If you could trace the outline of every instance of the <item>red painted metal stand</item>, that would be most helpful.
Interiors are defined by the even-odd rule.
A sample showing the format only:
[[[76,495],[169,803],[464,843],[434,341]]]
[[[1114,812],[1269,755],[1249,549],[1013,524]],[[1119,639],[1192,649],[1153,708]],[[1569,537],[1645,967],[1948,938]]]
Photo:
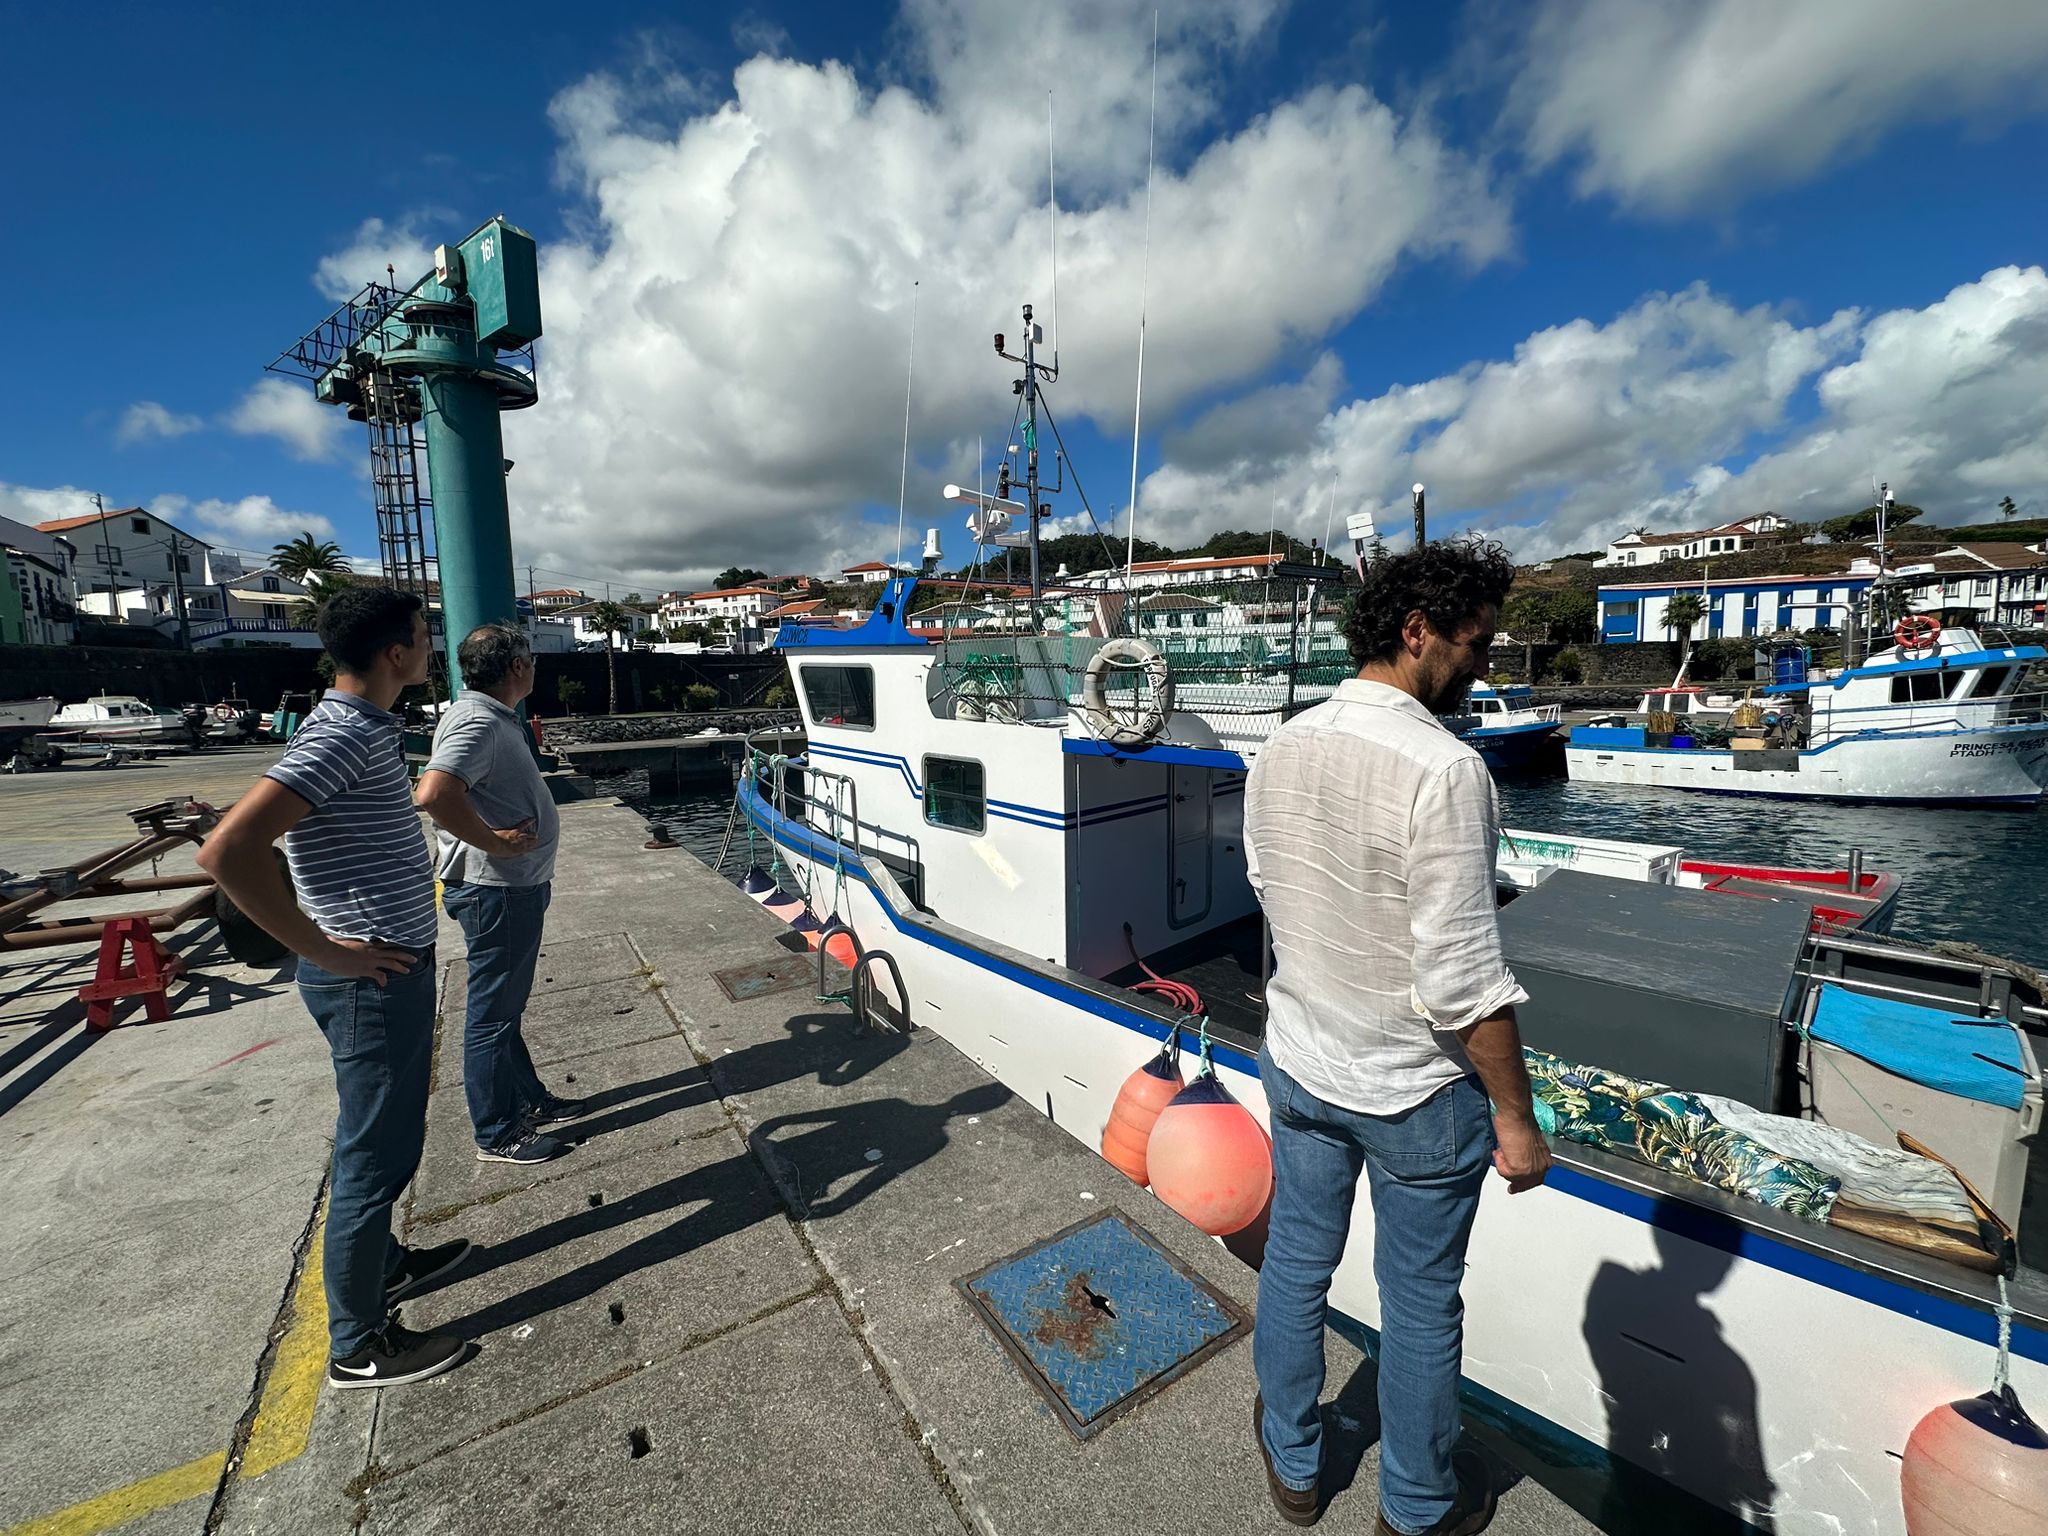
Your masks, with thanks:
[[[106,921],[102,931],[95,979],[79,991],[79,1000],[87,1005],[87,1026],[97,1033],[111,1028],[116,1001],[133,995],[142,997],[147,1018],[154,1023],[170,1019],[169,985],[184,972],[184,962],[157,942],[146,917],[127,916]],[[124,949],[133,955],[132,965],[123,961]]]

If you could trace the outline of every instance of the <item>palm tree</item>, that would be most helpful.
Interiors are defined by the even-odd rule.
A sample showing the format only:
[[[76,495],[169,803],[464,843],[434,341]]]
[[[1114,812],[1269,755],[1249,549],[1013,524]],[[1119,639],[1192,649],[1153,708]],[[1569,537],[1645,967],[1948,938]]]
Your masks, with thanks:
[[[304,579],[305,595],[292,603],[288,611],[291,622],[303,628],[313,628],[317,623],[320,610],[330,598],[349,584],[341,572],[331,569],[310,573]]]
[[[316,540],[311,531],[304,531],[292,540],[274,545],[273,566],[279,574],[295,581],[304,581],[311,574],[348,570],[339,545],[331,541]]]
[[[606,648],[609,692],[608,713],[616,715],[617,711],[616,653],[613,642],[615,636],[631,635],[633,613],[622,604],[610,600],[592,604],[588,614],[588,624],[603,633]]]
[[[2019,509],[2013,498],[2008,494],[2000,500],[1999,509],[2002,517],[2008,521],[2016,515]]]
[[[1693,629],[1706,614],[1706,605],[1699,593],[1677,593],[1667,601],[1664,617],[1664,627],[1679,634],[1683,642],[1678,678],[1685,678],[1689,663]]]

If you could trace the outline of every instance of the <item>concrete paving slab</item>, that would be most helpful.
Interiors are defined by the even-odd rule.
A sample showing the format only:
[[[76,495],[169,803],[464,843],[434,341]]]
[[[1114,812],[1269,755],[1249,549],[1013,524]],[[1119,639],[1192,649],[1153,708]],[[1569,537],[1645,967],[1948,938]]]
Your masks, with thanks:
[[[677,1034],[676,1022],[670,1016],[651,977],[632,977],[597,983],[532,999],[524,1016],[523,1033],[536,1068],[541,1068],[582,1056]],[[459,1015],[447,1014],[443,1017],[459,1027]]]
[[[552,911],[535,976],[534,996],[545,996],[602,981],[619,979],[641,973],[645,963],[623,931],[581,935],[565,930],[557,933]]]
[[[585,1171],[593,1165],[645,1154],[726,1123],[706,1069],[699,1065],[686,1040],[678,1035],[556,1062],[542,1072],[543,1079],[556,1093],[592,1100],[587,1115],[552,1132],[579,1148],[572,1156],[537,1166],[478,1161],[460,1073],[459,1049],[452,1070],[444,1067],[428,1119],[426,1144],[410,1207],[415,1221],[440,1220],[467,1205]]]
[[[8,1425],[8,1455],[0,1460],[0,1516],[45,1513],[226,1448],[250,1395],[257,1361],[290,1279],[294,1247],[305,1231],[324,1172],[334,1109],[327,1049],[290,990],[278,989],[219,1012],[183,1010],[168,1022],[121,1028],[97,1037],[73,1029],[74,1052],[0,1119],[0,1421]]]
[[[627,1536],[643,1532],[807,1536],[959,1533],[960,1521],[832,1302],[817,1297],[372,1488],[364,1536],[545,1530],[557,1536]]]
[[[446,1377],[388,1398],[377,1436],[377,1459],[386,1466],[410,1466],[482,1430],[664,1357],[817,1287],[820,1281],[755,1161],[722,1116],[708,1132],[604,1166],[573,1171],[537,1190],[474,1207],[407,1235],[415,1242],[470,1237],[479,1249],[452,1285],[404,1304],[406,1326],[454,1333],[481,1343],[477,1357]]]

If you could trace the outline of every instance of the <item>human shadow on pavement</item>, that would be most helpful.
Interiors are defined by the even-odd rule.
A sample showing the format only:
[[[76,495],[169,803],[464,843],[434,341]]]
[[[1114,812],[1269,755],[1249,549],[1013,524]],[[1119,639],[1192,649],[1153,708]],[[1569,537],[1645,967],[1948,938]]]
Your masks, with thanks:
[[[758,1126],[748,1139],[798,1218],[808,1220],[840,1215],[908,1170],[941,1153],[950,1142],[949,1127],[954,1119],[993,1111],[1010,1097],[1008,1088],[993,1080],[967,1088],[939,1105],[917,1104],[895,1097],[826,1106],[777,1117]]]
[[[583,1118],[555,1133],[579,1145],[677,1111],[708,1103],[716,1097],[755,1093],[808,1074],[825,1086],[847,1086],[900,1052],[908,1043],[907,1037],[890,1032],[858,1033],[850,1016],[833,1012],[799,1015],[786,1022],[787,1037],[762,1041],[713,1058],[708,1065],[697,1063],[651,1078],[593,1092]],[[574,1077],[564,1077],[564,1091],[575,1093]]]
[[[830,1203],[834,1211],[851,1206],[948,1145],[947,1125],[955,1117],[994,1108],[1008,1092],[992,1081],[935,1106],[891,1098],[769,1122],[762,1130],[815,1121],[816,1129],[787,1143],[756,1137],[753,1148],[614,1200],[592,1191],[590,1206],[480,1250],[462,1275],[464,1283],[586,1238],[675,1211],[675,1219],[599,1259],[547,1278],[441,1326],[471,1339],[504,1329],[595,1294],[629,1275],[723,1239],[767,1219],[814,1214],[789,1195],[781,1157],[795,1152],[810,1188],[827,1189],[853,1179]],[[810,1038],[814,1030],[792,1020],[792,1040],[762,1043],[749,1066],[790,1076],[802,1070],[801,1060],[818,1060]],[[835,1071],[857,1066],[862,1071],[898,1048],[873,1039],[858,1052],[826,1051]],[[774,1176],[774,1184],[762,1174],[764,1162]]]

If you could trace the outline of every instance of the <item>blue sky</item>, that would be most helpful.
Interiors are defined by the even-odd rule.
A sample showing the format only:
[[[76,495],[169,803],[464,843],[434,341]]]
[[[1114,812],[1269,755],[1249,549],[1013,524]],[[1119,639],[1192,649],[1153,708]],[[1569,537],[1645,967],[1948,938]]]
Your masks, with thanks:
[[[1152,9],[913,0],[902,9],[500,5],[481,36],[434,17],[404,29],[297,7],[124,5],[19,16],[0,66],[0,160],[0,281],[13,348],[0,444],[0,512],[34,518],[139,501],[224,544],[257,548],[304,525],[373,550],[361,436],[261,370],[354,282],[502,211],[543,244],[542,404],[507,425],[518,554],[560,578],[651,587],[695,580],[729,563],[825,569],[893,546],[911,282],[919,305],[908,523],[944,527],[952,558],[969,552],[938,486],[973,474],[977,433],[995,453],[1009,420],[1008,375],[986,346],[1026,299],[1047,313],[1044,92],[1052,90],[1060,164],[1064,381],[1052,397],[1100,518],[1121,528],[1127,504]],[[1672,7],[1608,0],[1421,6],[1209,0],[1163,12],[1139,531],[1175,543],[1276,518],[1302,534],[1398,504],[1412,478],[1429,481],[1438,526],[1491,529],[1527,555],[1584,547],[1638,521],[1679,528],[1774,506],[1800,517],[1849,510],[1874,474],[1949,522],[1985,515],[2003,494],[2048,512],[2048,202],[2037,190],[2048,143],[2048,7],[2032,4],[1812,6],[1790,19],[1730,0]]]

